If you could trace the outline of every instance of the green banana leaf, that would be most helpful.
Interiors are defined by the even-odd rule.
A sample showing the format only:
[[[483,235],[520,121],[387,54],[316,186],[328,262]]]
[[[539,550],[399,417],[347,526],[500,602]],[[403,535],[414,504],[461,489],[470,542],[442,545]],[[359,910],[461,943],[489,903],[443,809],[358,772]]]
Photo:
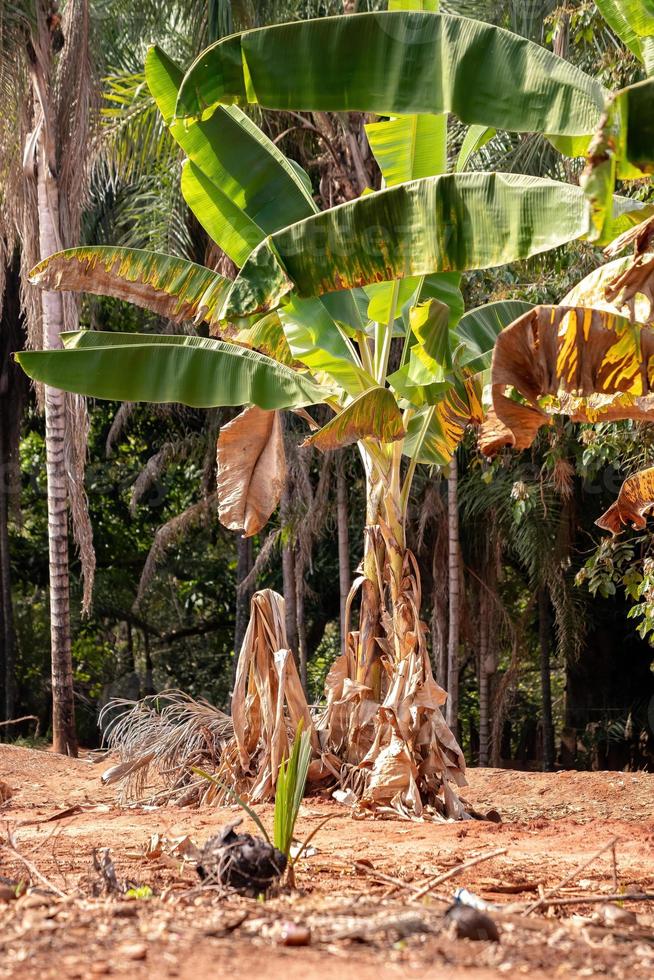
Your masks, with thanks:
[[[54,254],[34,267],[30,274],[30,282],[46,289],[61,289],[110,296],[131,302],[138,306],[149,309],[178,323],[190,321],[196,324],[205,321],[216,329],[222,318],[220,313],[226,302],[232,282],[207,268],[180,258],[144,250],[107,246],[90,246],[65,250]]]
[[[361,367],[358,358],[347,337],[341,330],[319,299],[300,299],[292,296],[291,301],[279,308],[278,313],[291,354],[294,358],[307,366],[314,375],[324,373],[351,395],[357,395],[375,385],[374,379]]]
[[[654,72],[654,2],[650,0],[596,0],[596,6],[613,31],[645,66],[649,76]]]
[[[507,326],[524,313],[533,308],[533,304],[517,300],[503,300],[490,303],[471,310],[462,317],[455,329],[454,334],[456,341],[463,345],[463,350],[457,362],[473,374],[490,369],[493,349],[498,335]]]
[[[496,132],[495,128],[478,125],[469,126],[463,141],[457,158],[456,167],[457,172],[464,171],[470,158],[492,139]]]
[[[201,53],[186,74],[179,93],[176,116],[207,117],[221,104],[257,104],[272,109],[376,112],[381,115],[453,112],[467,124],[482,124],[507,130],[577,135],[595,131],[604,99],[603,88],[593,79],[540,46],[500,28],[465,18],[428,12],[399,10],[314,19],[253,30],[223,39]]]
[[[244,113],[235,106],[222,107],[211,119],[199,122],[182,122],[174,120],[174,109],[184,72],[156,45],[147,52],[145,71],[147,83],[172,135],[193,163],[228,201],[243,212],[261,231],[260,238],[316,212],[317,208],[305,183],[306,177]]]
[[[264,231],[233,203],[231,199],[198,168],[191,160],[187,160],[182,168],[181,181],[181,188],[184,199],[207,233],[223,250],[237,266],[241,266],[251,252],[265,237]]]
[[[447,171],[447,117],[443,114],[413,114],[386,121],[366,124],[365,129],[371,149],[379,166],[387,186],[392,186],[412,180],[435,175]]]
[[[272,308],[292,289],[306,297],[383,281],[443,271],[463,271],[500,265],[545,251],[584,235],[588,229],[588,213],[583,191],[578,187],[541,178],[510,174],[464,173],[430,177],[370,194],[299,222],[270,236],[252,252],[234,283],[224,315],[245,315]]]
[[[616,179],[637,179],[654,172],[654,79],[648,79],[619,91],[608,100],[602,123],[591,144],[587,166],[580,183],[587,194],[591,208],[592,222],[591,240],[609,241],[627,228],[618,229],[610,217],[616,208],[623,210],[625,198],[614,197]],[[646,219],[653,210],[651,205],[642,207],[640,213],[631,216],[638,223]]]
[[[371,436],[385,444],[401,439],[405,435],[401,413],[392,393],[388,388],[374,387],[356,398],[324,426],[305,440],[303,446],[311,445],[324,452],[344,447]]]
[[[179,402],[197,408],[253,404],[267,410],[302,407],[322,402],[332,392],[317,385],[309,378],[255,351],[208,338],[178,335],[127,334],[95,331],[80,331],[66,336],[64,350],[24,351],[17,354],[16,358],[29,377],[53,387],[92,397],[121,401],[141,401],[155,403]]]

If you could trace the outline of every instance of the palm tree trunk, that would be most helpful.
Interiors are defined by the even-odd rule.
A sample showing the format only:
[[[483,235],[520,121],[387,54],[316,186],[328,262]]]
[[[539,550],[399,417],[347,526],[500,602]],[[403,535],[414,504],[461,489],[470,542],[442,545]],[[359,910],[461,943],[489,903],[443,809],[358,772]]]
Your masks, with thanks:
[[[305,593],[304,568],[296,552],[295,560],[296,611],[298,642],[298,654],[300,678],[305,694],[308,694],[307,679],[307,639],[305,615]]]
[[[51,652],[53,713],[53,747],[56,752],[76,756],[78,750],[75,722],[71,643],[68,553],[68,511],[64,445],[65,435],[65,397],[63,392],[46,386],[44,390],[46,434],[46,457],[49,546]],[[58,249],[60,240],[58,224],[58,186],[42,141],[38,156],[37,177],[40,255],[43,259]],[[61,293],[43,291],[42,298],[44,329],[44,347],[51,349],[61,347],[60,335],[64,327],[64,313]]]
[[[16,644],[12,603],[9,546],[8,523],[8,468],[9,460],[4,429],[4,420],[0,417],[0,599],[1,611],[0,615],[2,651],[1,663],[3,671],[0,676],[4,678],[5,693],[4,702],[4,720],[11,720],[15,713],[16,687]]]
[[[539,638],[542,709],[542,763],[544,771],[552,771],[554,767],[555,757],[551,686],[550,639],[549,597],[545,587],[540,587],[538,598]]]
[[[459,662],[460,616],[459,592],[460,582],[460,557],[458,507],[458,477],[456,456],[453,456],[449,466],[448,485],[448,541],[449,545],[448,560],[449,604],[448,667],[448,698],[446,706],[446,720],[451,731],[457,738],[458,728],[459,698]]]
[[[484,599],[483,593],[480,593],[479,610],[479,627],[480,631],[479,644],[479,767],[488,767],[490,754],[490,716],[489,705],[490,683],[490,674],[488,670],[489,654],[489,628],[487,604]]]
[[[343,451],[338,454],[336,473],[337,505],[337,520],[339,579],[340,619],[341,653],[346,652],[346,605],[351,583],[349,555],[348,500],[347,484],[345,479]]]

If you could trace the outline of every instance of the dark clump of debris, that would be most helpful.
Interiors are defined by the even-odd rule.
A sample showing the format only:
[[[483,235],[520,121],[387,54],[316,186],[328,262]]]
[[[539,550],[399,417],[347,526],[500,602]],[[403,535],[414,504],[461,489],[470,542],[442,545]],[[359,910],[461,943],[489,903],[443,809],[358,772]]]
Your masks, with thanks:
[[[456,903],[449,908],[445,914],[445,919],[455,938],[477,941],[484,941],[499,942],[499,932],[496,924],[492,918],[482,911],[462,904]]]
[[[241,835],[234,830],[241,821],[224,827],[219,835],[208,840],[204,846],[200,860],[197,865],[197,871],[203,881],[214,882],[232,889],[240,894],[254,896],[264,893],[284,874],[287,864],[287,856],[265,840],[246,833]]]

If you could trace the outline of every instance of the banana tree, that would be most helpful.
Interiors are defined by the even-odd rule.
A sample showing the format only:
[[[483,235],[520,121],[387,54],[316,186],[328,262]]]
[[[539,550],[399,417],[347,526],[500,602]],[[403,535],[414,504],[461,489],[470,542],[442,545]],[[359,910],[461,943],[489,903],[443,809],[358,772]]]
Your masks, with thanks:
[[[323,451],[357,442],[366,474],[367,496],[364,559],[348,605],[361,590],[359,625],[326,681],[327,707],[312,736],[321,765],[357,790],[362,802],[420,813],[426,801],[453,815],[461,812],[452,784],[464,782],[464,759],[439,710],[447,697],[434,681],[427,655],[417,563],[406,545],[404,522],[416,465],[446,466],[468,423],[481,421],[480,380],[499,330],[526,310],[524,304],[497,304],[464,314],[460,274],[532,256],[584,236],[591,228],[588,200],[577,186],[515,174],[447,172],[447,112],[472,125],[545,133],[564,148],[573,149],[596,129],[606,95],[596,81],[532,43],[489,25],[427,11],[397,10],[295,23],[236,34],[206,49],[186,74],[156,47],[147,54],[146,78],[169,130],[187,157],[182,174],[183,196],[210,237],[228,254],[240,271],[233,280],[173,256],[112,247],[86,247],[57,253],[35,268],[31,279],[44,288],[91,292],[125,299],[195,328],[196,333],[163,335],[84,331],[64,336],[64,350],[22,353],[19,360],[30,377],[82,394],[127,401],[177,401],[194,406],[245,405],[245,411],[221,431],[218,445],[220,520],[251,535],[261,528],[279,501],[285,468],[278,412],[286,408],[302,414],[312,427],[305,442]],[[280,109],[363,111],[386,116],[366,128],[384,179],[381,190],[319,213],[306,175],[266,137],[238,105]],[[609,227],[613,234],[631,226],[636,219],[619,201]],[[317,431],[306,407],[327,404],[334,416]],[[276,772],[266,752],[268,771],[255,779],[262,795],[275,783]]]

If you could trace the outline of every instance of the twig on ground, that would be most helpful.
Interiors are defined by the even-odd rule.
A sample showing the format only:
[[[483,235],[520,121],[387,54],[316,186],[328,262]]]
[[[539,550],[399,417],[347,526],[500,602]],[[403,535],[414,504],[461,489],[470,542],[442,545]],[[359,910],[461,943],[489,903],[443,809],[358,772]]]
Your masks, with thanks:
[[[560,890],[576,878],[580,872],[584,870],[608,850],[613,848],[622,839],[619,837],[615,837],[574,870],[555,886],[544,893],[539,899],[527,906],[523,913],[524,915],[528,915],[545,904],[550,899]],[[556,902],[552,904],[560,904]]]
[[[66,898],[69,896],[40,872],[38,868],[27,858],[22,855],[18,848],[11,832],[7,827],[7,836],[5,842],[0,842],[0,846],[4,846],[8,850],[25,866],[32,876],[38,879],[47,888],[52,891],[61,898]]]
[[[572,905],[579,904],[593,904],[615,902],[630,902],[637,901],[650,902],[654,901],[654,893],[612,893],[614,894],[578,896],[555,899],[556,898],[546,899],[539,903],[543,907],[551,907]],[[525,909],[523,915],[529,910]]]
[[[446,872],[429,880],[412,895],[409,900],[411,902],[415,901],[432,891],[436,886],[449,879],[456,876],[466,870],[490,859],[506,854],[508,848],[500,848],[495,850],[471,859],[458,865]]]
[[[355,862],[355,867],[357,871],[365,875],[382,883],[390,884],[392,887],[389,891],[389,896],[394,890],[403,889],[415,893],[420,893],[421,887],[410,882],[384,874],[368,867],[368,866],[359,862]],[[451,896],[441,895],[437,893],[432,893],[432,896],[438,900],[451,904]],[[383,896],[388,898],[388,895]]]

